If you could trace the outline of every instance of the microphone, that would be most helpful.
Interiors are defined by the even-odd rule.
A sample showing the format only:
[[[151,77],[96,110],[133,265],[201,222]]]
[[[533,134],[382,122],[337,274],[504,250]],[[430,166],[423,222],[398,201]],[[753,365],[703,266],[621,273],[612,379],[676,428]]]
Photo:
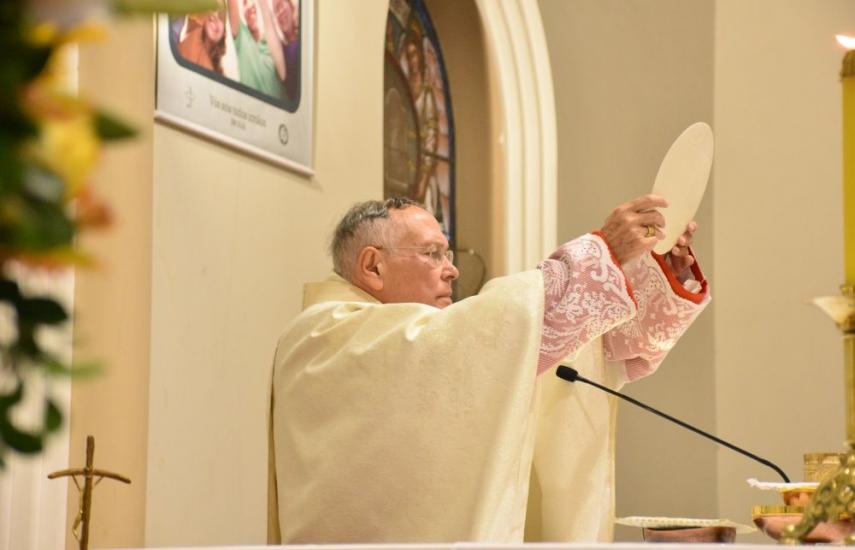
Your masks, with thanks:
[[[708,433],[686,423],[652,407],[640,402],[635,399],[580,376],[577,370],[564,365],[559,365],[556,374],[559,378],[569,382],[582,382],[593,386],[627,401],[657,415],[716,442],[756,461],[772,469],[784,479],[789,484],[790,480],[781,468],[770,461],[762,458]]]

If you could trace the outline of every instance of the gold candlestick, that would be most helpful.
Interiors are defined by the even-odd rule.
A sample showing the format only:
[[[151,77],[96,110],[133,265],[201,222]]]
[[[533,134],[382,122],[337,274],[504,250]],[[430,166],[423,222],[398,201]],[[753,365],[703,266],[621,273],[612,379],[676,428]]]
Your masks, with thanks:
[[[830,316],[842,332],[844,349],[844,365],[846,430],[848,451],[845,459],[837,471],[820,483],[810,502],[806,507],[800,522],[785,529],[779,541],[783,544],[799,544],[820,522],[840,520],[843,513],[855,519],[855,286],[849,284],[841,287],[841,296],[815,298],[812,302]],[[855,534],[846,537],[845,544],[855,544]]]

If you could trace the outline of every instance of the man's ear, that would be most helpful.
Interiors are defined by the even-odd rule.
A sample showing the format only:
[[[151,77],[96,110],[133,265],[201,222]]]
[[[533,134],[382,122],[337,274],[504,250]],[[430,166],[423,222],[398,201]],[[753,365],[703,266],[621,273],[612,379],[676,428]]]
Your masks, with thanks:
[[[362,249],[358,255],[356,263],[356,278],[370,290],[377,291],[382,290],[384,285],[383,276],[385,273],[385,265],[379,249],[369,246]]]

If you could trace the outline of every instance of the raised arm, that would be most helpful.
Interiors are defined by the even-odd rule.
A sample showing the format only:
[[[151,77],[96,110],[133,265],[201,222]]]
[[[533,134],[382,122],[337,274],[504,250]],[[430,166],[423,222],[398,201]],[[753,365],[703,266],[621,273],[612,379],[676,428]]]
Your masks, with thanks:
[[[537,372],[543,372],[591,341],[635,316],[637,309],[632,287],[621,266],[636,261],[638,257],[650,251],[662,235],[659,229],[665,221],[657,209],[668,205],[663,198],[653,195],[645,195],[618,206],[606,219],[601,230],[564,244],[539,266],[543,274],[545,287],[544,320]]]
[[[543,323],[538,364],[538,373],[548,370],[566,357],[609,330],[625,322],[634,316],[637,310],[632,290],[626,277],[601,234],[587,234],[562,245],[546,260],[539,265],[544,281],[544,306]]]
[[[239,4],[240,0],[226,0],[227,6],[228,8],[229,24],[231,31],[233,40],[237,35],[239,29],[240,21],[239,8]]]
[[[607,360],[623,362],[626,381],[633,381],[652,374],[681,336],[710,301],[707,282],[690,248],[696,224],[692,222],[674,248],[664,256],[651,253],[644,255],[639,262],[626,266],[624,270],[634,289],[638,307],[638,314],[630,320],[616,327],[604,336],[604,349]]]
[[[263,19],[265,39],[267,42],[279,80],[284,82],[286,77],[286,67],[282,43],[277,35],[274,27],[275,23],[272,16],[268,0],[257,0]]]

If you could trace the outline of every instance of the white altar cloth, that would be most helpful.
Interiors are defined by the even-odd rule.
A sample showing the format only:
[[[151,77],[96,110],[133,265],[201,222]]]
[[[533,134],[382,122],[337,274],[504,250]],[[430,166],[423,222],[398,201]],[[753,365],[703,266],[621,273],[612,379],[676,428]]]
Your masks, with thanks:
[[[158,550],[658,550],[675,550],[689,546],[694,550],[701,550],[705,548],[712,548],[732,550],[765,550],[771,545],[778,545],[770,538],[768,544],[677,544],[655,543],[613,543],[609,544],[587,543],[539,543],[517,544],[461,543],[435,544],[349,544],[327,545],[292,545],[270,546],[265,545],[184,547],[159,547]],[[144,550],[142,549],[123,549],[127,550]]]

